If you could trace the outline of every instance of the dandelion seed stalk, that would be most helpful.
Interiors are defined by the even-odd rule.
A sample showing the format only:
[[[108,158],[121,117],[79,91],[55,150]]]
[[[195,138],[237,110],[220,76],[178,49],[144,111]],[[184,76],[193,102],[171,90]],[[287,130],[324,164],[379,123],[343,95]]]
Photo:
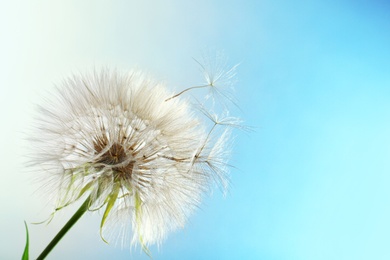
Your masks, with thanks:
[[[190,90],[200,88],[204,88],[210,86],[208,85],[205,85],[201,86],[195,86],[187,88],[180,92],[165,100],[166,101],[168,101],[179,96],[184,93]]]
[[[72,227],[88,209],[90,205],[91,201],[91,197],[89,195],[88,197],[85,201],[71,218],[47,246],[38,257],[37,260],[43,260],[52,250],[63,237]]]

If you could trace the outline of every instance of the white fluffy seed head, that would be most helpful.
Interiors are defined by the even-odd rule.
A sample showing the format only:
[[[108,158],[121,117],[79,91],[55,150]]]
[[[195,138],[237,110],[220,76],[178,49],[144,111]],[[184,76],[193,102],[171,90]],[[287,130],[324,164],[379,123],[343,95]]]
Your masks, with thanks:
[[[77,200],[86,192],[90,192],[92,199],[91,209],[106,206],[109,198],[115,198],[108,219],[129,221],[131,228],[131,240],[133,245],[139,243],[143,246],[156,243],[160,244],[169,232],[184,225],[188,216],[200,203],[202,195],[214,182],[227,186],[226,151],[225,145],[230,136],[227,131],[218,138],[213,138],[192,111],[187,101],[180,97],[169,99],[172,95],[163,85],[153,81],[142,73],[137,71],[124,74],[106,70],[88,75],[80,75],[70,78],[57,88],[57,93],[41,108],[36,123],[36,136],[31,138],[34,149],[32,162],[45,174],[46,183],[42,185],[58,188],[58,201],[57,208],[61,208]]]

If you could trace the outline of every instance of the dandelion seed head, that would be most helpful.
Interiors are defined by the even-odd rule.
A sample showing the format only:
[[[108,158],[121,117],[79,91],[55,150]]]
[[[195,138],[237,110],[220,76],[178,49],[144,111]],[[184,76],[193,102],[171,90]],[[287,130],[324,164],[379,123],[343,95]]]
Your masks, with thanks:
[[[109,222],[114,223],[120,218],[123,227],[129,223],[131,244],[144,246],[161,243],[171,231],[184,226],[189,215],[200,203],[202,196],[215,183],[223,187],[227,187],[227,174],[225,145],[228,141],[228,131],[219,138],[210,138],[201,121],[193,112],[187,100],[180,98],[168,100],[172,95],[164,85],[155,82],[141,72],[136,71],[125,74],[107,70],[86,75],[76,75],[68,79],[58,86],[55,94],[40,108],[35,127],[36,135],[31,140],[34,149],[32,162],[45,176],[45,186],[58,190],[56,208],[60,209],[72,203],[88,192],[92,199],[90,210],[106,207]],[[105,223],[104,216],[101,224]],[[127,224],[122,223],[127,219]]]

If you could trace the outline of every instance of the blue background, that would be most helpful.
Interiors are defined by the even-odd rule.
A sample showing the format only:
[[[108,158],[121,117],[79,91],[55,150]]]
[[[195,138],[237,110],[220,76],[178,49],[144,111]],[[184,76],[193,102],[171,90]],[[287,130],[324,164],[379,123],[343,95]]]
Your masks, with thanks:
[[[23,170],[20,158],[27,146],[21,141],[22,132],[27,132],[34,104],[41,102],[40,96],[73,72],[86,71],[103,66],[112,66],[124,70],[138,67],[146,70],[176,89],[197,84],[201,79],[192,57],[197,57],[205,49],[224,50],[231,64],[239,63],[236,88],[239,109],[235,111],[254,132],[236,132],[235,147],[232,159],[232,185],[225,199],[218,191],[205,198],[201,208],[190,219],[185,228],[170,235],[160,248],[150,247],[155,259],[390,259],[390,204],[390,7],[387,1],[372,0],[288,1],[275,0],[247,1],[146,1],[18,1],[0,4],[1,53],[0,102],[1,132],[0,158],[2,165],[0,188],[0,201],[3,208],[0,218],[0,256],[5,259],[19,258],[24,245],[23,219],[32,222],[45,219],[53,207],[40,197],[39,184],[32,183],[30,173]],[[83,218],[52,253],[51,259],[149,259],[139,249],[131,251],[104,244],[98,236],[99,215],[90,215]],[[37,255],[74,211],[76,207],[64,210],[49,226],[31,226],[31,256]]]

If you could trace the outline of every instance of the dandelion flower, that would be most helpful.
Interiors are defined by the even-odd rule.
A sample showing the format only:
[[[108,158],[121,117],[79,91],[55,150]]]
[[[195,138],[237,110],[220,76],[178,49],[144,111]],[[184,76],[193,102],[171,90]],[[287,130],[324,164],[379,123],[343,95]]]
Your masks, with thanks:
[[[209,132],[186,100],[180,97],[174,98],[163,84],[155,82],[142,73],[136,71],[124,74],[108,70],[103,70],[89,75],[77,75],[65,81],[57,89],[56,94],[41,107],[36,122],[36,136],[32,140],[34,151],[32,162],[44,173],[45,187],[58,191],[56,210],[61,209],[89,193],[90,201],[87,209],[92,210],[101,208],[103,212],[101,230],[109,219],[119,219],[123,214],[131,227],[131,244],[145,247],[152,244],[160,244],[168,233],[184,225],[189,215],[200,203],[202,195],[215,183],[227,186],[226,145],[230,135],[227,129],[216,139],[212,128]]]

